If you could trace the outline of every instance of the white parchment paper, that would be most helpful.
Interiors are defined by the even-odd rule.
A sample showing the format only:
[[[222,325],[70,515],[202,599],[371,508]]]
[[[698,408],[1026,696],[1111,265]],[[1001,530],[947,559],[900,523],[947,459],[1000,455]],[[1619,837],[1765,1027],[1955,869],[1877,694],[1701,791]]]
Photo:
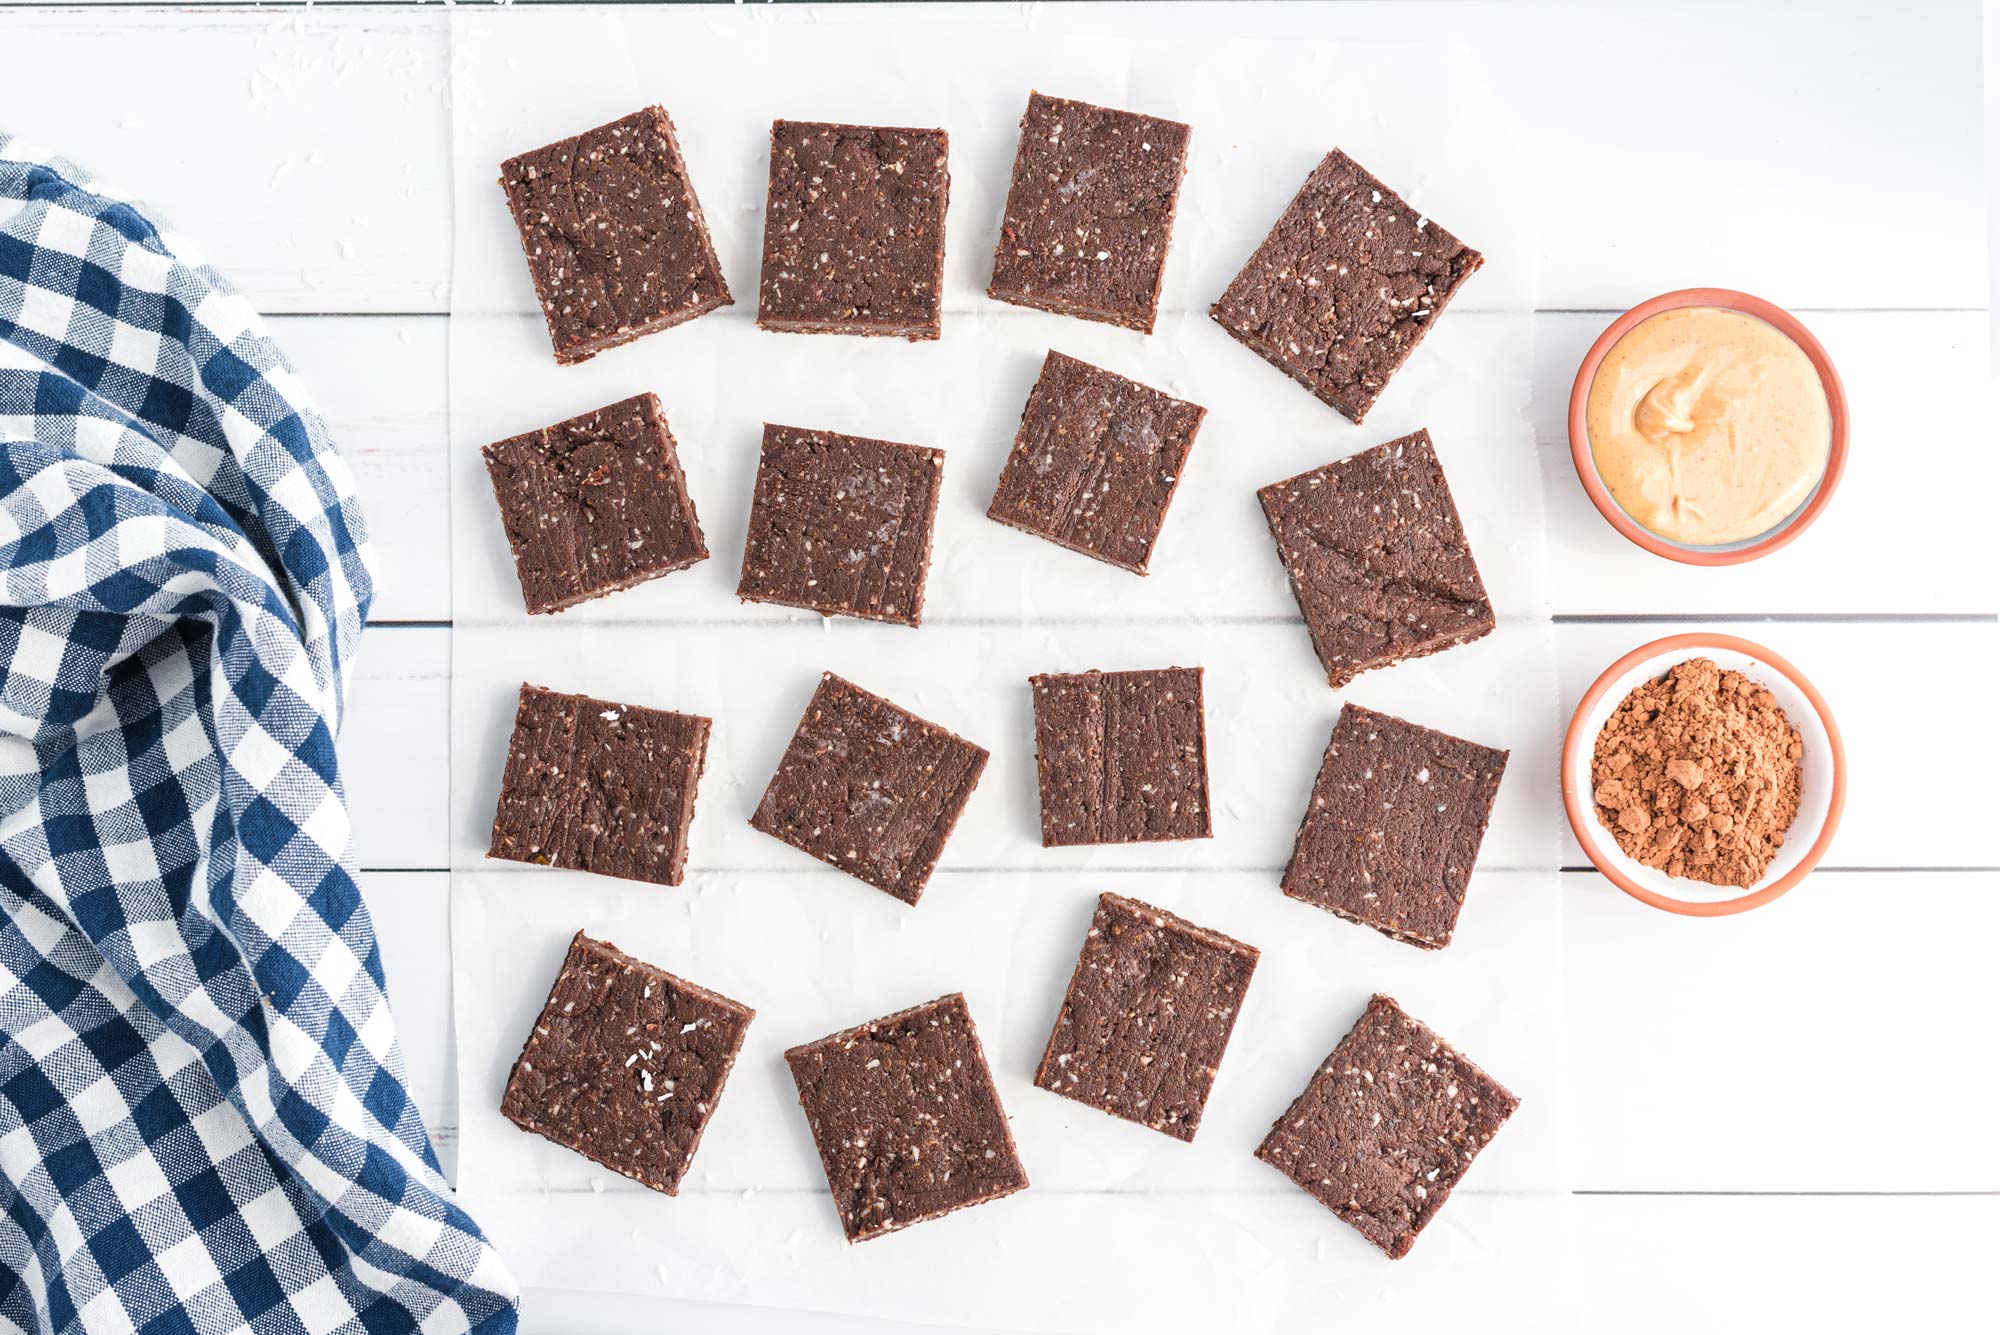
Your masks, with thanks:
[[[1528,227],[1507,129],[1486,106],[1470,55],[1449,45],[1235,39],[1213,6],[1122,5],[1106,9],[528,10],[456,16],[453,60],[457,220],[452,335],[454,621],[452,807],[454,977],[462,1112],[460,1190],[525,1282],[1014,1329],[1220,1331],[1475,1314],[1501,1328],[1548,1326],[1562,1247],[1555,682],[1548,626],[1541,487],[1529,425]],[[1514,753],[1454,945],[1423,953],[1284,898],[1276,884],[1340,699],[1325,686],[1256,503],[1255,488],[1424,425],[1432,431],[1502,623],[1481,643],[1361,678],[1351,698]],[[509,1125],[496,1112],[507,1071],[577,928],[755,1006],[759,1015],[680,1197],[660,1197]],[[1321,156],[1336,143],[1489,257],[1362,428],[1347,423],[1223,334],[1204,312]],[[968,994],[1033,1186],[1020,1195],[854,1248],[844,1244],[780,1055],[786,1047],[954,989]],[[502,158],[658,101],[670,109],[738,305],[569,369],[555,366],[495,176]],[[753,327],[769,121],[778,116],[946,127],[952,139],[944,338],[938,344],[767,334]],[[1408,1260],[1391,1263],[1249,1152],[1377,989],[1393,993],[1525,1100]],[[1151,337],[994,303],[983,296],[1022,109],[1030,88],[1187,120],[1195,132],[1158,331]],[[1196,1143],[1187,1146],[1032,1088],[1031,1076],[1100,889],[1152,901],[1264,948],[1264,956]],[[523,681],[715,718],[686,885],[669,889],[483,860],[516,691]],[[550,619],[525,616],[478,446],[649,388],[663,398],[714,559]],[[946,450],[945,487],[921,631],[739,604],[733,594],[764,420],[919,442]],[[910,908],[749,829],[746,822],[821,671],[831,668],[983,744],[994,756],[919,907]],[[1148,577],[1138,578],[985,520],[984,509],[1043,354],[1053,346],[1210,408]],[[1217,837],[1196,843],[1043,850],[1037,839],[1030,672],[1203,665]]]

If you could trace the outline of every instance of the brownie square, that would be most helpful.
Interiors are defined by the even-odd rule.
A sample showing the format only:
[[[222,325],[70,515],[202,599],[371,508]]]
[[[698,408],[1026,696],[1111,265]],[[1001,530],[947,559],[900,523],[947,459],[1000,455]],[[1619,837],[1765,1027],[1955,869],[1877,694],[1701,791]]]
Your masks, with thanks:
[[[698,781],[703,769],[711,722],[708,718],[621,704],[522,685],[487,856],[669,885],[682,883]]]
[[[709,555],[661,405],[656,395],[648,393],[483,448],[484,455],[528,613],[551,613],[693,565]]]
[[[963,995],[955,993],[785,1052],[847,1240],[856,1243],[1022,1190],[1029,1185]]]
[[[1255,1156],[1278,1169],[1391,1257],[1403,1257],[1519,1103],[1516,1097],[1387,996],[1376,993],[1351,1031],[1343,1038],[1257,1149]]]
[[[1032,92],[1025,112],[988,295],[1016,304],[1152,332],[1191,133],[1186,124]]]
[[[739,1052],[754,1010],[648,964],[579,931],[509,1078],[500,1109],[513,1123],[669,1196],[676,1194]]]
[[[738,590],[739,598],[914,626],[920,623],[944,458],[943,451],[880,440],[766,424]]]
[[[559,364],[575,364],[603,351],[732,303],[668,115],[661,107],[652,106],[616,121],[503,162],[501,178]]]
[[[906,337],[913,341],[939,338],[945,225],[949,188],[946,131],[778,121],[772,126],[770,169],[757,324],[766,330]]]
[[[910,904],[916,903],[989,757],[986,750],[831,673],[825,673],[749,824]]]
[[[1051,350],[1027,402],[1019,430],[988,511],[990,518],[1143,576],[1206,409]]]
[[[1422,215],[1336,148],[1314,170],[1278,222],[1211,310],[1211,316],[1234,337],[1358,424],[1463,283],[1483,264],[1483,256]]]
[[[1102,894],[1034,1083],[1042,1088],[1185,1141],[1192,1140],[1259,957],[1257,949],[1143,903],[1110,893]]]
[[[1043,847],[1208,838],[1211,834],[1200,667],[1144,671],[1039,675],[1029,678],[1033,688]]]
[[[1347,703],[1335,724],[1282,883],[1283,893],[1413,945],[1438,950],[1450,942],[1508,758],[1507,753]]]
[[[1360,673],[1477,640],[1495,629],[1494,613],[1427,430],[1421,431],[1261,489],[1258,495],[1317,654],[1333,687],[1343,686]]]

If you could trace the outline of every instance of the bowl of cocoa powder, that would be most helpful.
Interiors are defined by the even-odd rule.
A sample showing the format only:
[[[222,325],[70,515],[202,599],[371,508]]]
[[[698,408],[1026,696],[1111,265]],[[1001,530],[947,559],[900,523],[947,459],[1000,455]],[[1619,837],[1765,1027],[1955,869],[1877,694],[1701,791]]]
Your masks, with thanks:
[[[1695,916],[1724,916],[1767,904],[1802,881],[1819,862],[1835,832],[1845,800],[1845,760],[1839,731],[1823,696],[1790,662],[1761,645],[1734,636],[1689,633],[1642,645],[1610,666],[1584,694],[1569,727],[1563,750],[1561,782],[1568,819],[1587,857],[1618,888],[1655,908]]]

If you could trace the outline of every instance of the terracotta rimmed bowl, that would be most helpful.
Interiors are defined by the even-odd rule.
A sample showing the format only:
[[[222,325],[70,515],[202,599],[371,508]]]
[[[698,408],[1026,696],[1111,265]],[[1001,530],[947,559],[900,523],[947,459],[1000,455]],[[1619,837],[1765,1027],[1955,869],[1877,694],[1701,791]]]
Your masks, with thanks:
[[[1697,633],[1667,637],[1638,647],[1607,668],[1584,694],[1569,725],[1561,758],[1561,789],[1568,820],[1589,860],[1620,889],[1652,907],[1689,916],[1716,917],[1739,913],[1769,903],[1801,882],[1819,863],[1833,837],[1843,811],[1847,776],[1842,738],[1827,703],[1808,679],[1786,659],[1751,641],[1723,634]],[[1738,670],[1769,689],[1801,735],[1803,747],[1801,807],[1780,851],[1763,878],[1750,888],[1718,886],[1668,875],[1626,856],[1599,818],[1592,796],[1591,763],[1596,741],[1606,721],[1632,689],[1692,657],[1708,657],[1724,669]]]
[[[1579,367],[1569,400],[1568,429],[1574,466],[1587,496],[1613,528],[1636,545],[1666,559],[1699,566],[1724,566],[1750,561],[1780,549],[1804,532],[1827,506],[1843,473],[1848,447],[1848,411],[1842,383],[1823,346],[1797,318],[1772,303],[1739,291],[1716,288],[1693,288],[1663,294],[1635,306],[1611,324],[1592,345]],[[1762,535],[1727,544],[1691,546],[1665,538],[1642,526],[1622,508],[1603,483],[1592,454],[1586,424],[1588,396],[1596,371],[1610,349],[1637,324],[1664,311],[1690,307],[1717,307],[1747,314],[1774,326],[1803,350],[1818,374],[1827,399],[1831,426],[1830,448],[1825,469],[1814,491],[1788,516]]]

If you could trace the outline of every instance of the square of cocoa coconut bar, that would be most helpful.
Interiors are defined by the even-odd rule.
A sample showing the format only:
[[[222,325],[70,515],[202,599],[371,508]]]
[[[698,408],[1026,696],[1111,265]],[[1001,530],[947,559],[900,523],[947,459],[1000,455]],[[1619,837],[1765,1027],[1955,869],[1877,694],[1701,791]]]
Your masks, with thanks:
[[[833,674],[825,672],[749,824],[912,905],[916,903],[986,764],[988,751]]]
[[[954,993],[785,1052],[846,1239],[852,1244],[1024,1190],[1029,1184],[963,995]]]
[[[1332,732],[1282,882],[1283,893],[1410,944],[1437,950],[1451,941],[1509,754],[1351,704],[1345,704]]]
[[[662,107],[654,106],[597,128],[505,161],[500,175],[559,364],[572,364],[643,335],[673,326],[732,302],[670,121]]]
[[[674,442],[658,397],[649,392],[486,447],[482,450],[529,614],[553,613],[696,564],[708,556],[695,507],[688,493]]]
[[[1200,667],[1157,670],[1036,675],[1032,678],[1043,843],[1044,847],[1194,839],[1212,836]]]
[[[1021,123],[1019,142],[989,289],[991,297],[1026,306],[1152,332],[1191,134],[1187,124],[1033,92]]]
[[[1261,489],[1258,495],[1314,647],[1332,686],[1341,687],[1360,673],[1477,640],[1495,629],[1495,616],[1428,431],[1420,431]]]
[[[766,424],[738,588],[738,598],[914,626],[920,623],[944,458],[942,451],[908,444]]]
[[[522,685],[487,856],[668,885],[682,884],[689,834],[711,723],[709,718],[629,705]]]
[[[578,932],[509,1078],[500,1111],[515,1124],[669,1196],[677,1194],[755,1014],[751,1008],[651,965]]]
[[[1185,1141],[1192,1141],[1259,957],[1259,950],[1152,906],[1108,892],[1101,895],[1060,1012],[1034,1081],[1042,1088]]]
[[[1050,350],[1024,410],[1021,425],[987,514],[994,520],[1143,576],[1206,409],[1057,352]]]
[[[1359,1020],[1317,1070],[1302,1093],[1274,1124],[1255,1156],[1275,1167],[1393,1259],[1404,1256],[1517,1106],[1519,1099],[1386,995],[1375,994]]]
[[[945,224],[950,181],[947,163],[948,138],[944,130],[777,121],[773,125],[757,322],[762,329],[787,332],[898,336],[914,341],[940,338]]]
[[[1483,256],[1422,215],[1337,148],[1317,166],[1268,235],[1210,311],[1228,333],[1358,424],[1464,282],[1483,264]]]

